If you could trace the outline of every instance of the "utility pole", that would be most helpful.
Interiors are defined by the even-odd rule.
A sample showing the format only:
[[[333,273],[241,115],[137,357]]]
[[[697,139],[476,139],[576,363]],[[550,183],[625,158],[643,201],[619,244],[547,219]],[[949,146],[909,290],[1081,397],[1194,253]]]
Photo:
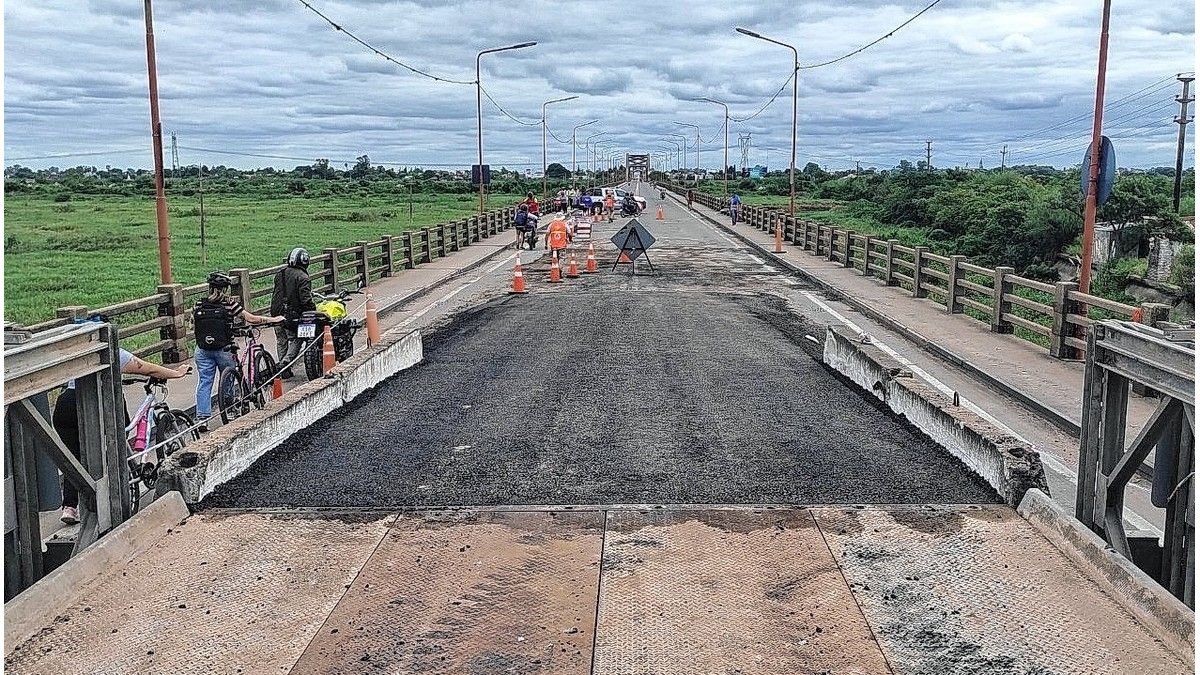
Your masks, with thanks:
[[[926,163],[926,171],[932,171],[933,169],[931,161],[932,144],[932,140],[926,140],[926,154],[927,158]]]
[[[857,176],[860,174],[861,170],[861,165],[860,161],[856,161],[855,175]]]
[[[198,164],[198,187],[200,219],[200,236],[201,262],[203,267],[207,267],[206,244],[206,220],[204,204],[203,181],[203,167],[202,162]],[[410,194],[410,210],[411,208],[411,192]]]
[[[160,275],[160,280],[163,285],[173,283],[171,267],[170,234],[164,183],[162,126],[160,122],[152,7],[151,0],[144,0],[144,13],[146,32],[146,45],[153,155],[154,162],[156,214]]]
[[[1001,152],[1001,167],[1002,169],[1006,167],[1006,159],[1008,152],[1007,145],[1003,145]]]
[[[1186,135],[1185,129],[1190,120],[1188,113],[1188,108],[1194,97],[1189,96],[1190,83],[1194,80],[1194,76],[1180,74],[1177,78],[1182,84],[1182,95],[1176,99],[1180,104],[1180,114],[1174,121],[1179,125],[1173,195],[1173,208],[1176,213],[1180,211],[1181,185]]]
[[[173,176],[174,178],[179,168],[179,159],[176,134],[173,132],[171,136],[171,148],[172,158]]]
[[[1080,274],[1078,290],[1087,294],[1090,289],[1092,260],[1093,256],[1095,224],[1098,206],[1097,202],[1102,144],[1102,131],[1106,78],[1111,8],[1111,0],[1104,0],[1102,12],[1102,21],[1098,51],[1097,81],[1095,95],[1092,135],[1090,146],[1087,187],[1085,195],[1084,222]]]

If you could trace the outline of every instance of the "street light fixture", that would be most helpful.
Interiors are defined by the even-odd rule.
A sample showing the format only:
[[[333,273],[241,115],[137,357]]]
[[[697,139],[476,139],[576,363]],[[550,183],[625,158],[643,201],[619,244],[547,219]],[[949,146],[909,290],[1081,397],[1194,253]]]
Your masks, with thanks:
[[[543,201],[548,197],[547,176],[547,126],[546,109],[548,105],[578,99],[577,95],[561,98],[546,101],[542,105],[542,114],[541,118],[543,155]]]
[[[482,215],[485,210],[485,189],[483,177],[483,168],[484,164],[483,155],[482,110],[481,65],[481,57],[485,54],[520,49],[534,46],[538,43],[532,41],[509,46],[484,50],[477,53],[476,65],[477,113],[477,131],[479,178],[479,211]]]
[[[697,167],[699,169],[701,165],[701,128],[697,125],[675,121],[674,124],[694,128],[696,131],[696,145]]]
[[[682,155],[682,151],[678,141],[663,138],[662,143],[671,143],[671,149],[670,147],[672,163],[676,164],[674,168],[682,168],[682,163],[680,159]]]
[[[576,134],[579,129],[598,122],[600,120],[594,119],[574,127],[572,133],[572,173],[571,182],[572,188],[575,186],[577,169],[576,156],[577,143],[576,142]]]
[[[723,183],[723,188],[726,199],[728,197],[728,168],[729,164],[728,157],[729,143],[728,139],[729,125],[729,109],[727,104],[721,101],[706,97],[702,97],[696,100],[721,105],[724,109],[724,135],[725,139],[724,152],[724,161],[722,169]]]
[[[791,50],[793,54],[793,71],[792,75],[793,89],[792,139],[791,158],[789,174],[789,216],[794,218],[795,212],[795,178],[797,127],[798,73],[799,69],[798,52],[794,46],[762,35],[742,27],[736,27],[736,31],[747,36],[785,47]],[[783,252],[782,243],[782,223],[777,220],[775,242],[775,250],[778,254]]]

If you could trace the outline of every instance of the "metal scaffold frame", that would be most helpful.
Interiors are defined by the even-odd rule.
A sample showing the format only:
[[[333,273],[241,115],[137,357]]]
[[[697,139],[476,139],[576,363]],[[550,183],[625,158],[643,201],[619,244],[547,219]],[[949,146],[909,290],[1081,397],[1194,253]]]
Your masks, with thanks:
[[[1152,503],[1166,511],[1160,566],[1146,571],[1174,595],[1194,608],[1195,525],[1194,521],[1195,363],[1194,331],[1188,330],[1161,330],[1125,321],[1101,321],[1094,326],[1088,337],[1078,487],[1076,499],[1076,517],[1107,541],[1119,553],[1132,561],[1133,557],[1123,518],[1125,488],[1151,452],[1155,452]],[[1128,446],[1125,441],[1130,389],[1138,384],[1158,394],[1159,405]]]
[[[44,453],[79,493],[80,530],[73,549],[77,552],[129,517],[131,511],[128,470],[116,329],[108,324],[87,321],[31,334],[7,331],[4,355],[5,551],[6,598],[30,586],[44,575],[36,453]],[[49,417],[34,401],[73,380],[75,385],[80,455],[77,459],[61,439]],[[8,344],[12,337],[20,344]]]

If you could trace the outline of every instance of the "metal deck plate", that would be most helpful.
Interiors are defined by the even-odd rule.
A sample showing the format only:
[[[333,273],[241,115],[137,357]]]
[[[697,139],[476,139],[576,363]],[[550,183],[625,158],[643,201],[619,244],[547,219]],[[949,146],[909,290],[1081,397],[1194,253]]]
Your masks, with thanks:
[[[816,509],[815,516],[893,668],[899,673],[1024,675],[1030,673],[1173,673],[1192,672],[1034,529],[1008,507],[929,507],[923,508]]]
[[[296,666],[295,673],[587,673],[590,667],[598,578],[603,515],[600,511],[570,513],[528,512],[448,513],[400,517]]]
[[[609,512],[604,549],[604,562],[594,672],[600,674],[698,673],[888,673],[887,667],[809,512],[801,510],[742,510]]]
[[[355,518],[325,519],[262,515],[194,516],[118,571],[94,583],[80,601],[10,655],[4,662],[8,673],[277,673],[289,671],[383,536],[393,516],[377,514]]]

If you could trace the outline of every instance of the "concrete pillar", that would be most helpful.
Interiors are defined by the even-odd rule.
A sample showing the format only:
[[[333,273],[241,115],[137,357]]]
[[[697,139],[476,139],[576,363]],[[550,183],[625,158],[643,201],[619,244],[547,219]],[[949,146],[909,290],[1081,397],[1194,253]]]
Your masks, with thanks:
[[[324,251],[326,255],[324,279],[326,285],[331,286],[332,290],[336,291],[339,285],[338,252],[337,248],[325,248]]]
[[[898,240],[888,239],[886,247],[885,276],[884,279],[886,285],[890,286],[894,286],[898,285],[898,281],[894,278],[895,266],[895,248],[898,244]]]
[[[404,265],[406,269],[413,269],[416,265],[416,253],[414,245],[413,236],[412,232],[404,232],[402,235],[402,243],[404,250]]]
[[[852,268],[854,262],[852,248],[853,239],[851,230],[847,230],[843,232],[843,253],[844,251],[843,267],[848,268]]]
[[[392,276],[395,270],[394,265],[394,243],[392,235],[384,235],[381,242],[383,257],[382,263],[383,271],[383,276],[388,277]]]
[[[1068,316],[1075,311],[1075,303],[1069,299],[1069,293],[1078,290],[1078,284],[1074,282],[1056,282],[1052,303],[1053,311],[1052,319],[1050,353],[1053,357],[1063,359],[1071,359],[1076,358],[1076,351],[1066,343],[1066,338],[1074,334],[1075,328],[1074,324],[1069,323]]]
[[[923,298],[927,297],[927,292],[922,285],[922,274],[924,263],[924,253],[929,249],[924,246],[914,246],[914,253],[913,290],[913,298]]]
[[[960,255],[953,255],[949,257],[948,267],[947,296],[946,301],[947,309],[947,313],[954,314],[962,312],[962,306],[958,299],[960,294],[959,287],[964,271],[960,264],[966,261],[966,256]]]

